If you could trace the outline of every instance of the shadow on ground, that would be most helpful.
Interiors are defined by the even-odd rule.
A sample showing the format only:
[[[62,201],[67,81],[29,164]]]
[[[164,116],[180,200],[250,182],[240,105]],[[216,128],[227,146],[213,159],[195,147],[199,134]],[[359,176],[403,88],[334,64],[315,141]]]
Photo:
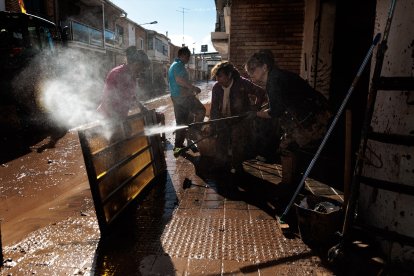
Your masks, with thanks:
[[[21,130],[2,130],[0,133],[1,137],[0,144],[0,150],[1,154],[0,159],[0,163],[5,163],[15,159],[31,152],[31,148],[39,143],[45,139],[45,144],[41,145],[36,149],[39,153],[49,148],[53,148],[59,139],[61,139],[67,132],[67,128],[53,127],[50,126],[46,127],[38,126],[34,126]]]
[[[170,257],[164,251],[161,242],[161,237],[165,227],[172,218],[172,214],[179,202],[170,178],[169,174],[163,174],[156,179],[153,184],[147,187],[145,192],[140,195],[115,222],[112,228],[100,241],[95,254],[95,262],[93,266],[96,275],[175,275],[175,269]]]
[[[280,183],[273,183],[261,178],[246,172],[238,174],[232,174],[228,168],[217,163],[217,160],[211,157],[199,156],[194,156],[190,154],[183,154],[184,157],[194,164],[198,176],[203,179],[206,184],[213,189],[220,195],[230,200],[234,200],[243,201],[260,209],[267,213],[270,217],[275,218],[281,215],[293,195],[294,187],[287,186]],[[294,212],[289,212],[288,218],[294,229],[296,229],[295,215]]]

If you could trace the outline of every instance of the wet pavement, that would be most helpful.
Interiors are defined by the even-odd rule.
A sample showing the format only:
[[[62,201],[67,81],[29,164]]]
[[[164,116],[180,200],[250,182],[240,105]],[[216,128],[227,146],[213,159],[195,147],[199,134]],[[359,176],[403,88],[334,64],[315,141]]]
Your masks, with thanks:
[[[71,198],[78,196],[77,204],[70,201],[64,206],[73,207],[77,211],[44,227],[40,227],[16,242],[3,244],[4,265],[0,275],[334,275],[341,274],[352,275],[361,271],[367,275],[378,274],[382,267],[368,255],[353,263],[354,267],[330,267],[325,260],[326,252],[306,244],[300,238],[294,220],[296,214],[289,216],[292,230],[289,236],[283,234],[275,217],[282,212],[289,198],[288,193],[279,185],[281,178],[281,168],[279,164],[269,164],[254,160],[245,161],[244,166],[247,173],[240,178],[213,166],[212,160],[190,151],[176,159],[173,155],[173,134],[168,132],[165,147],[167,170],[149,187],[117,222],[116,228],[106,238],[101,238],[90,195],[84,194],[79,198],[80,189]],[[167,125],[174,125],[173,109],[169,97],[165,96],[146,103],[147,107],[165,113]],[[342,193],[309,178],[306,184],[307,193],[323,194],[341,201]],[[212,82],[199,84],[203,92],[199,95],[203,103],[209,100]],[[77,170],[70,169],[71,173],[82,177],[78,180],[85,188],[85,170],[81,162],[76,164]],[[77,141],[70,132],[61,141]],[[77,158],[80,153],[78,145],[74,145]]]

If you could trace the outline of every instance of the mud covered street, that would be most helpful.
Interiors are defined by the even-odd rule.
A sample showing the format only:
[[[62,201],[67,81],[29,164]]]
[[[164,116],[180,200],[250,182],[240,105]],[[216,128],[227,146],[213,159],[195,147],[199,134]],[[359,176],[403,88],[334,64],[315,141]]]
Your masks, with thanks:
[[[68,133],[57,141],[53,148],[48,145],[51,138],[47,137],[36,144],[29,147],[30,152],[8,162],[1,164],[0,191],[1,196],[0,213],[3,245],[8,245],[18,242],[31,232],[47,225],[64,219],[69,216],[74,216],[93,211],[93,204],[91,200],[90,191],[79,143],[77,133]]]

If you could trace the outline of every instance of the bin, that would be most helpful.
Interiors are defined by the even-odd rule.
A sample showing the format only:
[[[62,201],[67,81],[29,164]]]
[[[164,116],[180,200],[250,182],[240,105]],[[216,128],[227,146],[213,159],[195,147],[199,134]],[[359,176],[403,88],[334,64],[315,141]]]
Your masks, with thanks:
[[[341,230],[343,222],[343,212],[341,203],[330,198],[312,195],[305,196],[299,204],[295,203],[295,207],[297,216],[299,233],[303,242],[310,246],[329,246],[334,245],[338,237],[336,233]],[[323,208],[325,204],[329,208]],[[322,209],[331,209],[329,210],[320,210]]]

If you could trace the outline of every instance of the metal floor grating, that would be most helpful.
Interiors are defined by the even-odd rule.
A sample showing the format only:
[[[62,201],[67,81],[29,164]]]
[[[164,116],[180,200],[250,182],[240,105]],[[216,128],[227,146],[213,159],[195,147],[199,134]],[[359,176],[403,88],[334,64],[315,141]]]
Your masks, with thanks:
[[[314,265],[320,262],[318,258],[312,258],[311,250],[299,239],[287,239],[281,234],[276,221],[270,220],[227,219],[211,218],[199,218],[174,216],[171,221],[167,224],[161,237],[161,243],[165,252],[172,257],[196,259],[222,260],[224,261],[263,262],[280,259],[288,259],[295,256],[304,256],[304,258],[292,258],[292,260],[310,262]]]

